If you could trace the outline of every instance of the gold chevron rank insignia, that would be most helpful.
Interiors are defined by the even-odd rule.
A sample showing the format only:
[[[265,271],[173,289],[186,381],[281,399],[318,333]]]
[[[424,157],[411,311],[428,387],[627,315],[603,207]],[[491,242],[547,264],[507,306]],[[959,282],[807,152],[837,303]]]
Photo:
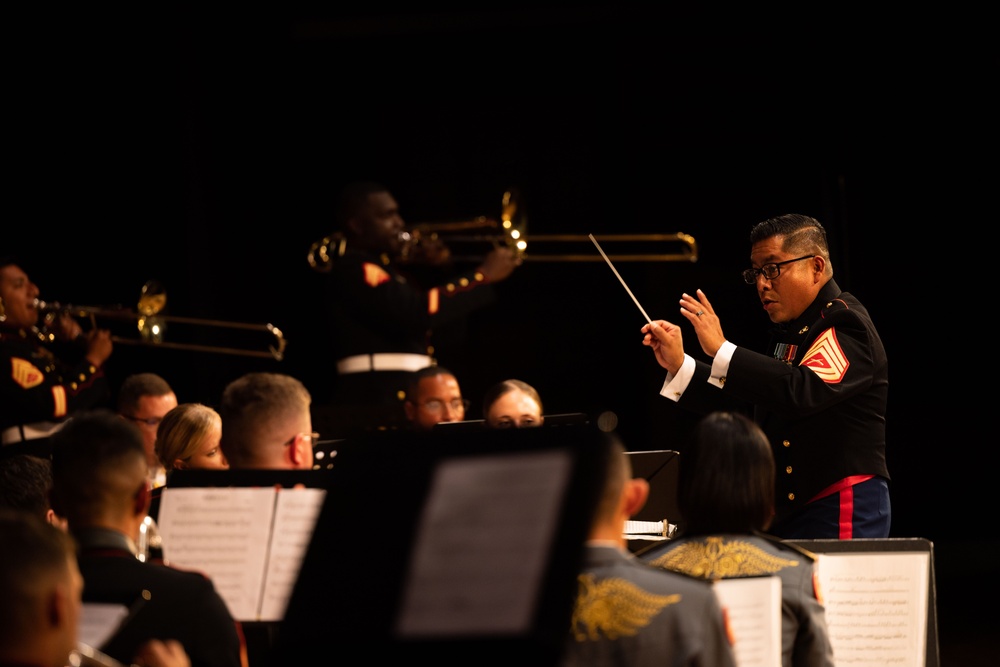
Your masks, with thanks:
[[[12,367],[12,379],[20,386],[25,389],[29,389],[41,384],[44,379],[44,375],[40,370],[27,360],[18,358],[11,359]]]
[[[583,574],[578,577],[578,594],[572,618],[572,629],[574,637],[578,642],[599,640],[602,635],[611,641],[624,636],[633,636],[649,623],[664,607],[681,601],[681,594],[659,595],[651,593],[633,583],[621,578],[609,578],[597,582],[593,575]]]
[[[390,280],[389,274],[381,267],[375,264],[367,262],[363,264],[364,278],[365,282],[371,287],[375,287]]]
[[[826,383],[839,383],[843,378],[850,364],[839,343],[834,329],[830,328],[821,334],[805,354],[800,366],[804,366],[813,371]]]

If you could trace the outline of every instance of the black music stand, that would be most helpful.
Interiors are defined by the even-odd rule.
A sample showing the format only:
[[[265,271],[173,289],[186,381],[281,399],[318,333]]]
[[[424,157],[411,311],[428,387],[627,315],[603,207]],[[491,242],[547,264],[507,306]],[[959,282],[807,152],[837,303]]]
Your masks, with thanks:
[[[555,666],[567,636],[582,553],[600,487],[609,436],[586,424],[549,429],[440,429],[428,433],[400,431],[372,432],[344,442],[337,452],[334,475],[276,640],[275,664],[307,664],[328,648],[366,655],[366,662],[431,660],[433,664],[481,664],[484,659],[525,666]],[[513,623],[499,627],[522,590],[531,602]]]
[[[648,500],[641,511],[631,518],[636,521],[665,521],[680,526],[682,518],[677,501],[677,492],[679,469],[679,452],[674,450],[628,451],[634,477],[647,479],[650,489]]]

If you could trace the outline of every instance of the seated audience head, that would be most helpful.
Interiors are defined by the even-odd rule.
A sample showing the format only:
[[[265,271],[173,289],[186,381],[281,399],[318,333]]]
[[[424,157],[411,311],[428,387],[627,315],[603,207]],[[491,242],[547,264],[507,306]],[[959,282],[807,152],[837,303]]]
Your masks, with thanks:
[[[51,507],[50,494],[52,482],[51,459],[22,453],[0,458],[0,506],[26,510],[65,530],[65,521],[54,512]]]
[[[753,421],[741,414],[732,412],[713,412],[701,419],[692,433],[688,448],[683,452],[678,481],[678,506],[685,519],[684,533],[688,535],[723,532],[746,533],[767,530],[774,514],[775,463],[767,436]]]
[[[508,379],[493,385],[485,394],[483,406],[483,414],[486,425],[492,428],[516,428],[541,426],[544,422],[542,402],[538,392],[529,384],[517,379]]]
[[[227,469],[229,465],[220,445],[222,430],[221,418],[218,412],[209,406],[199,403],[183,403],[166,413],[159,427],[155,443],[155,448],[158,459],[168,472],[177,469]]]
[[[76,534],[88,528],[114,529],[133,540],[138,540],[140,528],[148,512],[150,497],[149,473],[142,432],[132,423],[122,419],[110,410],[94,409],[76,416],[52,436],[52,506],[56,513],[66,519],[70,532]]]
[[[138,425],[142,433],[147,454],[147,461],[152,471],[156,472],[161,467],[155,451],[155,442],[158,428],[164,416],[172,409],[178,405],[176,394],[164,378],[154,373],[137,373],[126,377],[119,386],[117,397],[117,410],[122,417]]]
[[[431,366],[414,372],[410,380],[404,405],[405,415],[412,427],[418,430],[429,431],[438,423],[464,421],[469,402],[463,398],[458,380],[452,372],[441,366]]]
[[[313,448],[320,435],[312,432],[311,411],[311,395],[301,381],[287,374],[268,372],[250,372],[229,383],[224,389],[219,409],[222,422],[221,448],[232,469],[313,469]]]
[[[81,616],[83,580],[77,565],[75,544],[68,533],[50,524],[35,514],[0,506],[0,593],[0,664],[48,667],[64,667],[69,664],[70,654],[78,645],[78,628]]]

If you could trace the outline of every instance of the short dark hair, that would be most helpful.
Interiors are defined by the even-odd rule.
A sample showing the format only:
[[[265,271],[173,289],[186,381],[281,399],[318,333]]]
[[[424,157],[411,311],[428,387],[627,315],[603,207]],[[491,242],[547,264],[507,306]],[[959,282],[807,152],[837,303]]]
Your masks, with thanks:
[[[779,235],[784,237],[782,249],[786,251],[809,252],[820,255],[829,261],[829,249],[826,231],[822,224],[815,218],[800,214],[786,214],[770,218],[755,224],[750,233],[750,241],[752,245]]]
[[[390,192],[389,188],[379,182],[371,180],[357,180],[349,183],[342,188],[339,194],[334,213],[335,217],[335,223],[338,229],[346,231],[346,222],[364,209],[371,194],[386,192]]]
[[[26,510],[44,519],[50,508],[50,493],[52,482],[51,463],[50,459],[23,453],[19,453],[0,458],[0,506]]]
[[[406,393],[406,400],[413,402],[413,398],[418,392],[420,383],[423,379],[435,377],[443,375],[447,375],[458,378],[453,372],[442,366],[436,365],[432,365],[412,372],[408,381]]]
[[[173,393],[173,389],[165,379],[156,373],[145,372],[127,376],[120,385],[118,390],[117,405],[118,411],[123,414],[134,412],[138,406],[140,398],[147,396],[162,396]]]
[[[684,519],[684,535],[726,532],[744,533],[767,530],[773,517],[775,492],[775,463],[768,438],[757,424],[741,413],[716,411],[704,416],[692,431],[688,446],[681,454],[678,485],[678,507]]]
[[[246,466],[256,460],[259,443],[266,441],[276,421],[286,419],[290,414],[300,410],[308,411],[311,404],[311,395],[303,383],[291,375],[272,372],[249,372],[235,379],[224,388],[218,411],[222,421],[222,435],[220,445],[231,467],[237,468]]]
[[[123,490],[122,470],[131,470],[132,466],[145,468],[147,459],[143,435],[137,426],[104,407],[84,411],[74,416],[59,430],[50,436],[52,451],[52,508],[58,515],[66,518],[73,530],[76,518],[95,516],[107,508],[109,502],[121,501],[124,493],[131,493],[130,488]]]
[[[37,608],[40,602],[38,596],[43,588],[39,582],[55,578],[61,579],[69,570],[70,564],[75,557],[75,542],[67,532],[28,512],[6,507],[0,507],[0,543],[4,544],[0,552],[0,598],[3,602],[0,606],[0,644],[7,646],[17,645],[19,639],[29,635],[33,632],[34,617],[26,611]]]

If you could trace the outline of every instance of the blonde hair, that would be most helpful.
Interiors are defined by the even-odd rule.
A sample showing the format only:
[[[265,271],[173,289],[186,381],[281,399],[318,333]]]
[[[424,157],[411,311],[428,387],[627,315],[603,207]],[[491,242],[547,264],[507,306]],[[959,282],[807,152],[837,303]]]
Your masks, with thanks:
[[[209,406],[199,403],[183,403],[170,410],[163,418],[158,428],[154,448],[158,458],[167,471],[172,470],[177,459],[185,460],[195,454],[206,436],[214,429],[221,429],[221,418],[218,412]]]

